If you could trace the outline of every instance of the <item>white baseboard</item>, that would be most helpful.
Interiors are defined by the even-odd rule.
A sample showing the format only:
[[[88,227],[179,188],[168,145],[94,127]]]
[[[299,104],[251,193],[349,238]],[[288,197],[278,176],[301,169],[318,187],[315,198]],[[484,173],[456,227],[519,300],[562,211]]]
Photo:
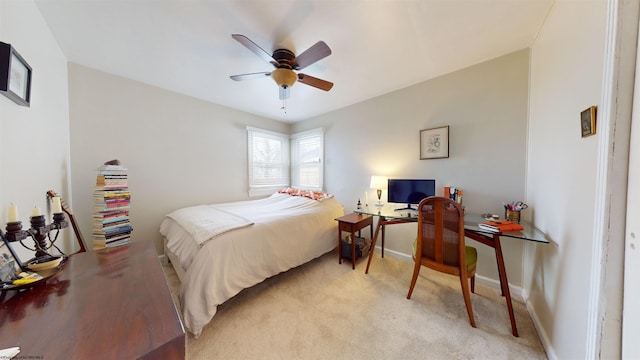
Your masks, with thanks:
[[[558,359],[547,333],[543,331],[543,327],[540,320],[529,301],[528,294],[522,287],[509,284],[509,287],[512,298],[521,301],[525,304],[528,313],[531,318],[549,360],[556,360]],[[492,279],[481,275],[476,275],[476,280],[477,282],[500,291],[500,284],[499,280]],[[392,250],[385,249],[385,255],[387,254],[392,257],[408,262],[412,263],[414,259],[410,255]],[[376,247],[376,252],[380,253],[380,247]]]
[[[528,297],[528,293],[524,290],[525,305],[535,327],[541,342],[545,350],[548,360],[556,360],[559,358],[555,352],[550,339],[544,329],[538,316],[530,302]]]
[[[476,274],[476,281],[480,284],[493,288],[499,291],[500,289],[500,284],[499,280],[492,279],[481,275]],[[412,256],[404,253],[388,249],[385,249],[385,255],[389,255],[393,257],[413,264],[413,260]],[[524,299],[524,293],[523,288],[509,284],[510,293],[512,297],[518,300],[527,303]],[[374,250],[378,253],[380,253],[381,248],[377,245]],[[531,312],[529,308],[529,312]]]

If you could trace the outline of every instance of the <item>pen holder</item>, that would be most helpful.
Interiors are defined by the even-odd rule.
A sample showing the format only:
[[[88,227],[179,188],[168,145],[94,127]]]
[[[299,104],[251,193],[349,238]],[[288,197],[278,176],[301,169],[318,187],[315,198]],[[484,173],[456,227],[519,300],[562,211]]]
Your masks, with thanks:
[[[520,221],[520,212],[522,211],[505,209],[505,219],[508,221],[519,223]]]

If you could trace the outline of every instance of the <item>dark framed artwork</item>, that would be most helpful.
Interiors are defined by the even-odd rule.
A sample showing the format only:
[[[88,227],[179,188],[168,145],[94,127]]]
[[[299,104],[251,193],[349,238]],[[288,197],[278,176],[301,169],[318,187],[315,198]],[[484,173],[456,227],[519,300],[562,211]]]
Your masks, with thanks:
[[[420,131],[420,159],[422,160],[426,159],[449,158],[449,126],[437,127],[439,128],[424,129]]]
[[[32,74],[32,69],[23,57],[9,44],[0,41],[0,92],[13,101],[20,105],[30,107],[31,86]]]
[[[596,122],[597,106],[591,106],[581,112],[580,116],[581,126],[581,133],[583,138],[596,134]]]

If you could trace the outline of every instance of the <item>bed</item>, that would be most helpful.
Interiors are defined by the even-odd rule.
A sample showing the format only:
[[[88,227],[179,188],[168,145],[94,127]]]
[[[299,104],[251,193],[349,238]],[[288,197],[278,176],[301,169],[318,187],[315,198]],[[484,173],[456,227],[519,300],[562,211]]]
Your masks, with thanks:
[[[176,210],[165,217],[160,225],[160,233],[164,236],[166,255],[176,270],[181,282],[179,295],[185,327],[197,338],[206,324],[214,317],[218,306],[244,289],[257,284],[270,277],[305,263],[336,248],[337,218],[345,214],[342,205],[332,196],[322,193],[286,188],[264,199],[219,204],[194,206]]]

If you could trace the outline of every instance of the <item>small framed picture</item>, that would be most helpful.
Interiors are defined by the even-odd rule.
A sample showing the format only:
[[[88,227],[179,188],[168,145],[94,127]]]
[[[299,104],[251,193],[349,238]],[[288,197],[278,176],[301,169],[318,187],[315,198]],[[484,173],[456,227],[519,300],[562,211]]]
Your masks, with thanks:
[[[0,42],[0,92],[13,101],[20,105],[30,107],[30,100],[32,73],[32,69],[22,56],[9,44]]]
[[[580,116],[581,126],[581,133],[583,138],[596,134],[596,120],[597,106],[592,106],[582,111]]]
[[[18,271],[20,268],[19,262],[14,255],[13,251],[9,246],[4,240],[0,239],[0,282],[5,283],[9,283],[16,279]]]
[[[442,127],[420,130],[420,159],[422,160],[426,159],[449,158],[449,126],[444,126]]]

